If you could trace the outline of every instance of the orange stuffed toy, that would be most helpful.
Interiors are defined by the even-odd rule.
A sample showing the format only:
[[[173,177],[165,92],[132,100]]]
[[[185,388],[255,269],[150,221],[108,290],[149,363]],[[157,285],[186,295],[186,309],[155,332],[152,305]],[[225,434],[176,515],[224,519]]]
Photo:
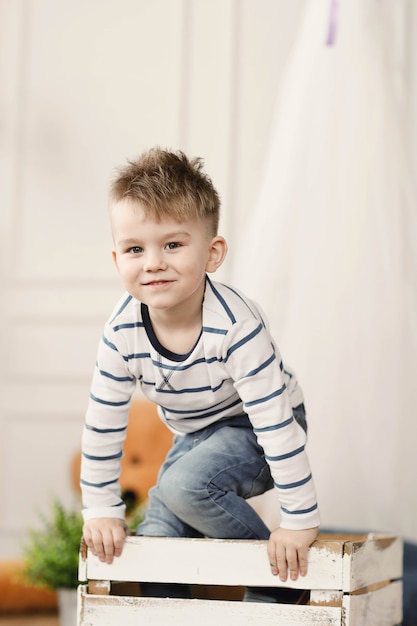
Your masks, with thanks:
[[[134,509],[137,505],[146,504],[149,489],[156,483],[158,471],[172,443],[173,435],[160,419],[157,414],[156,405],[144,398],[135,397],[130,408],[128,425],[121,468],[121,484],[123,496],[128,505],[128,509]],[[55,592],[26,585],[21,580],[21,573],[23,569],[23,562],[19,559],[0,562],[0,614],[7,613],[43,612],[57,609],[57,597]],[[80,493],[80,470],[81,454],[77,453],[71,462],[71,483],[76,493]]]
[[[156,483],[158,471],[168,451],[172,444],[173,434],[163,423],[158,416],[156,405],[145,398],[135,397],[132,402],[128,418],[128,425],[124,449],[124,455],[122,459],[120,481],[123,497],[127,505],[128,510],[132,510],[135,506],[146,503],[149,489]],[[80,492],[79,484],[81,455],[79,452],[72,462],[72,481],[75,491]]]

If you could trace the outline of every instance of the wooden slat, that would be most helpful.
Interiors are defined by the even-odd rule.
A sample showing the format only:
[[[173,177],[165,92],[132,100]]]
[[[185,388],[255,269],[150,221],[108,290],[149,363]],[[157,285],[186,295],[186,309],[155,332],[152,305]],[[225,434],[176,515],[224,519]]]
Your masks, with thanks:
[[[355,542],[353,535],[346,540],[342,538],[321,538],[312,545],[309,552],[309,571],[306,577],[284,583],[270,573],[266,551],[266,542],[255,541],[170,538],[130,537],[126,540],[123,554],[110,565],[101,562],[90,553],[82,553],[80,561],[80,580],[93,579],[119,581],[181,582],[186,583],[242,586],[249,585],[284,586],[311,589],[327,589],[351,592],[387,580],[399,579],[402,575],[402,543],[400,539],[381,535],[366,539],[362,536]]]
[[[309,553],[309,574],[297,581],[284,584],[270,573],[266,550],[266,542],[255,541],[141,537],[128,537],[122,555],[110,565],[101,562],[82,546],[80,553],[80,575],[90,583],[86,586],[80,586],[78,600],[78,626],[108,626],[121,623],[125,626],[135,626],[140,623],[149,626],[195,626],[212,626],[213,621],[239,626],[253,625],[275,626],[279,623],[294,626],[397,626],[402,620],[402,582],[392,580],[402,575],[402,542],[394,537],[380,535],[376,537],[359,536],[321,537],[311,547]],[[209,585],[243,587],[247,585],[296,587],[310,590],[310,601],[308,605],[274,604],[202,599],[212,596],[203,595],[194,600],[143,598],[131,593],[132,583],[139,581],[189,583],[193,585]],[[119,592],[127,595],[101,595],[110,589],[110,581],[114,582],[112,589],[119,587]]]
[[[362,594],[346,594],[344,597],[343,605],[346,619],[345,624],[348,626],[396,626],[402,623],[402,581],[397,581],[368,593]]]
[[[281,623],[287,626],[341,626],[341,607],[313,607],[288,605],[217,601],[144,598],[129,598],[113,596],[87,596],[84,586],[79,588],[80,626],[113,626],[118,623],[127,626],[137,626],[142,623],[148,626],[185,626],[213,626],[213,623],[241,626],[275,626]]]
[[[106,581],[96,580],[88,580],[88,593],[96,595],[109,595],[111,590],[111,582],[107,580]]]
[[[81,565],[82,576],[88,579],[119,581],[139,581],[189,583],[202,585],[261,586],[282,586],[309,589],[342,589],[343,544],[337,541],[317,542],[310,550],[308,576],[284,583],[271,574],[266,551],[266,542],[258,541],[138,537],[128,537],[122,555],[114,560],[111,565],[101,562],[88,551],[86,563]]]
[[[374,584],[382,581],[402,578],[403,546],[400,538],[378,535],[369,535],[366,540],[356,541],[350,540],[345,543],[344,550],[344,558],[343,587],[344,591],[351,592]]]
[[[310,591],[310,599],[308,604],[312,606],[342,606],[343,602],[343,591],[337,590],[320,590],[314,589]]]

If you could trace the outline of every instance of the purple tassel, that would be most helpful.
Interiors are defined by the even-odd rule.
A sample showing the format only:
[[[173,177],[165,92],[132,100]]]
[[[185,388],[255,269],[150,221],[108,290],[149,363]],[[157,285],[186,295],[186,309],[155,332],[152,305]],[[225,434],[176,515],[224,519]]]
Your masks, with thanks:
[[[339,0],[330,0],[330,9],[328,30],[326,42],[326,46],[331,46],[335,43],[337,27],[338,14],[339,10]]]

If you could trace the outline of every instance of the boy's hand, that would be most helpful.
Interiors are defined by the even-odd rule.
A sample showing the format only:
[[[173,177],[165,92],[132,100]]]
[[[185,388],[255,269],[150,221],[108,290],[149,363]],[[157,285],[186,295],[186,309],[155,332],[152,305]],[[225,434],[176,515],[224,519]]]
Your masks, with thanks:
[[[318,533],[318,527],[304,530],[289,530],[278,528],[271,533],[267,547],[268,556],[272,574],[278,575],[283,582],[287,580],[289,572],[291,580],[297,580],[299,574],[304,577],[307,573],[308,561],[308,549],[317,537]]]
[[[91,552],[103,562],[112,563],[113,558],[121,555],[124,542],[127,532],[127,526],[123,520],[115,518],[96,518],[85,521],[83,528],[83,536],[86,543]]]

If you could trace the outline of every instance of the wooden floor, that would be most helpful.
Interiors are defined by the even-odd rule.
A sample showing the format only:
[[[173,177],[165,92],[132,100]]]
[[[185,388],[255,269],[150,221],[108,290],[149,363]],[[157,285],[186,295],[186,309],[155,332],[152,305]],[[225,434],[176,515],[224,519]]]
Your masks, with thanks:
[[[36,614],[30,614],[18,616],[0,616],[0,626],[59,626],[59,620],[57,615],[49,613],[44,615],[38,613]]]

